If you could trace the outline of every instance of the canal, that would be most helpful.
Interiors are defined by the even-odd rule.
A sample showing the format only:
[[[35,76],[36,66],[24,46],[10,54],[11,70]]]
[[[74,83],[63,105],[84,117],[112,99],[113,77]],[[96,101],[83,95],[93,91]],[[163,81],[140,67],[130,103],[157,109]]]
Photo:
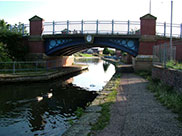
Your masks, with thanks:
[[[75,62],[79,64],[85,64],[89,66],[88,70],[78,75],[71,77],[64,77],[64,79],[57,79],[52,81],[40,83],[26,83],[22,84],[2,85],[0,87],[0,136],[23,136],[44,135],[48,136],[49,135],[53,136],[62,135],[70,126],[70,122],[77,120],[75,112],[78,107],[86,108],[88,105],[88,103],[93,101],[97,95],[96,91],[101,91],[104,86],[110,79],[115,72],[115,67],[111,64],[99,59],[80,59]]]

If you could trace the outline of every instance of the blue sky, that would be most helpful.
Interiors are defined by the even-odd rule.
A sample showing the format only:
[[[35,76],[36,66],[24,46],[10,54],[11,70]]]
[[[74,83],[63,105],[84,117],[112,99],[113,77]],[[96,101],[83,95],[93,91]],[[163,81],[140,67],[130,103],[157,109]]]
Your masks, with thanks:
[[[26,0],[22,0],[4,1],[0,0],[0,19],[4,19],[8,23],[12,24],[20,22],[25,23],[29,23],[28,19],[35,15],[42,17],[46,21],[51,21],[56,20],[54,21],[76,20],[98,20],[96,19],[103,20],[111,20],[111,19],[124,21],[129,20],[135,21],[139,21],[139,18],[149,12],[149,0],[92,0]],[[170,4],[171,0],[152,0],[152,14],[157,17],[157,22],[170,22]],[[174,0],[174,12],[173,23],[182,23],[182,7],[181,9],[182,1],[180,0]]]

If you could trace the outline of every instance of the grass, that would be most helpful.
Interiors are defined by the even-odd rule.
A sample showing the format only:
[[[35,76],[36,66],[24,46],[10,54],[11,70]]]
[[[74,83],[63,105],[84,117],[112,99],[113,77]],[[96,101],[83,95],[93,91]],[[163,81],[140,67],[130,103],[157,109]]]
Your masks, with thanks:
[[[178,118],[177,118],[181,123],[182,121],[182,94],[177,93],[173,88],[173,87],[167,85],[161,82],[160,80],[156,79],[155,80],[151,78],[151,73],[148,72],[148,73],[144,71],[139,71],[141,72],[137,72],[137,74],[149,80],[149,85],[148,83],[147,89],[154,93],[154,95],[156,98],[158,100],[165,106],[169,109],[171,109],[173,112],[178,114]]]
[[[74,112],[77,118],[79,119],[84,113],[84,109],[80,107],[79,106],[75,112]]]
[[[173,61],[168,61],[166,64],[167,69],[168,68],[172,68],[175,69],[182,70],[182,63],[180,63]]]
[[[102,108],[102,110],[100,112],[101,115],[100,116],[95,124],[93,124],[91,129],[96,131],[97,130],[101,130],[105,128],[108,124],[110,120],[110,108],[111,104],[113,104],[116,100],[117,90],[119,86],[120,80],[120,76],[122,75],[117,75],[115,74],[112,80],[111,82],[110,80],[110,85],[108,86],[112,86],[110,90],[106,88],[107,91],[112,91],[106,96],[105,101],[104,103],[100,105]]]
[[[82,53],[76,53],[75,56],[78,57],[96,57],[92,54]]]

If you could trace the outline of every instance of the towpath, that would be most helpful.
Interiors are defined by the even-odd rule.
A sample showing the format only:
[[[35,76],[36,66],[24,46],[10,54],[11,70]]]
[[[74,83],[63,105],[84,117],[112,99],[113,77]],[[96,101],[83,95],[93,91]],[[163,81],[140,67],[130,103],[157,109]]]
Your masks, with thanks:
[[[96,136],[182,136],[182,127],[178,120],[174,119],[178,116],[160,104],[155,98],[151,92],[146,89],[147,84],[148,82],[142,78],[133,74],[123,74],[121,78],[121,83],[118,91],[116,103],[112,105],[111,110],[111,119],[109,124],[105,129],[101,131],[96,133]]]

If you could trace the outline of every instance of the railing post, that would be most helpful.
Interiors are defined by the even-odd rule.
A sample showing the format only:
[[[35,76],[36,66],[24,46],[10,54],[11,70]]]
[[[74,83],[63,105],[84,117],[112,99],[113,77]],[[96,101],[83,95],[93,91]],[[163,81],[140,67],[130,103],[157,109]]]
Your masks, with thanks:
[[[21,25],[19,23],[18,28],[18,32],[21,33]]]
[[[23,23],[22,25],[22,35],[24,35],[24,31],[25,27]]]
[[[38,61],[36,61],[36,70],[37,72],[38,62]]]
[[[166,37],[166,22],[164,22],[164,37]]]
[[[114,20],[112,20],[112,34],[114,34]]]
[[[128,19],[128,35],[130,32],[130,21]]]
[[[55,22],[53,20],[53,36],[55,33]]]
[[[16,65],[15,67],[16,63],[14,60],[13,65],[13,74],[15,74],[16,70]]]
[[[69,32],[69,20],[67,20],[67,35]]]
[[[10,25],[10,30],[12,33],[12,25]]]
[[[96,34],[98,34],[98,29],[99,21],[97,19],[96,24]]]
[[[166,59],[167,61],[166,54],[166,50],[167,46],[168,45],[164,44],[164,68],[166,68]]]
[[[182,22],[180,25],[180,38],[182,38]]]
[[[83,35],[83,25],[84,23],[82,19],[81,24],[81,32]]]

